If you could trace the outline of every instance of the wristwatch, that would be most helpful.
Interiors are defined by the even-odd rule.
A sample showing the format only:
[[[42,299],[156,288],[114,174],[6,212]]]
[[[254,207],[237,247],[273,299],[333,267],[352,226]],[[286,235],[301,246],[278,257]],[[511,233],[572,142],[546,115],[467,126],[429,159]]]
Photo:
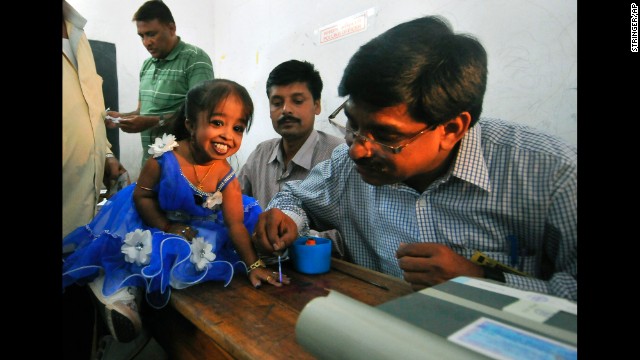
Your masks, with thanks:
[[[493,267],[485,266],[481,266],[484,270],[484,277],[488,279],[494,280],[503,283],[507,282],[506,281],[503,271],[497,268]]]
[[[160,126],[164,126],[165,124],[165,119],[163,114],[162,113],[159,117],[159,121],[158,125]]]

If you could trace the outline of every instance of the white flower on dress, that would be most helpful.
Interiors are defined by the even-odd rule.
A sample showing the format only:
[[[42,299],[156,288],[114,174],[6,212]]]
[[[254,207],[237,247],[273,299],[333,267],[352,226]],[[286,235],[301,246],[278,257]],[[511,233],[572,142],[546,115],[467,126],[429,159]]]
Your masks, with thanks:
[[[208,208],[213,210],[214,209],[215,209],[217,205],[221,204],[222,202],[223,197],[221,192],[220,191],[216,191],[212,196],[207,197],[206,201],[202,203],[202,207]]]
[[[172,151],[174,147],[179,146],[175,139],[175,135],[163,133],[162,138],[156,136],[155,143],[149,146],[148,153],[153,155],[154,158],[156,158],[168,151]]]
[[[216,256],[212,251],[213,245],[209,243],[205,242],[203,237],[197,237],[192,240],[191,247],[191,252],[190,261],[195,264],[198,271],[204,270],[208,263],[214,260]]]
[[[136,265],[147,265],[150,261],[150,255],[152,248],[152,236],[149,230],[136,229],[135,231],[126,234],[124,243],[121,248],[121,252],[125,255],[125,260],[130,263],[136,263]]]

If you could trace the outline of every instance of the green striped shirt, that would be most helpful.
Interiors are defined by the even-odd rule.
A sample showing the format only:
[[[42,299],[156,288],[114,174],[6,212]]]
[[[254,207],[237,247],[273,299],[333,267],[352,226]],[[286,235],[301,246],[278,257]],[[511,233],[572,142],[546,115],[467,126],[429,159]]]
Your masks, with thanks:
[[[169,116],[179,109],[183,102],[189,89],[203,80],[214,79],[214,74],[211,59],[202,49],[184,42],[179,39],[178,44],[165,59],[150,58],[145,60],[140,71],[140,86],[139,90],[140,112],[141,116],[162,115]],[[151,156],[148,152],[149,145],[153,144],[155,138],[169,131],[167,126],[157,126],[140,132],[143,151],[142,164]]]

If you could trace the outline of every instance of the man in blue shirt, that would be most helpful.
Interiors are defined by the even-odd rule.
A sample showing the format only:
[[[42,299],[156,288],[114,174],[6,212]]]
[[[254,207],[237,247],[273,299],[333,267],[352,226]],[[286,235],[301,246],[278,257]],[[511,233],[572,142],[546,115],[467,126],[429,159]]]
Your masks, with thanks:
[[[404,278],[416,290],[441,283],[458,276],[487,277],[520,289],[546,293],[577,301],[577,149],[554,137],[524,126],[480,117],[487,78],[487,55],[482,45],[473,36],[455,34],[445,19],[429,16],[397,25],[361,47],[348,63],[339,86],[339,95],[349,97],[330,117],[330,121],[345,132],[346,144],[335,149],[330,160],[318,164],[304,181],[289,182],[273,199],[256,226],[254,242],[266,251],[281,251],[309,229],[335,228],[343,235],[346,259],[371,269]],[[476,250],[529,276],[482,266],[470,260]]]

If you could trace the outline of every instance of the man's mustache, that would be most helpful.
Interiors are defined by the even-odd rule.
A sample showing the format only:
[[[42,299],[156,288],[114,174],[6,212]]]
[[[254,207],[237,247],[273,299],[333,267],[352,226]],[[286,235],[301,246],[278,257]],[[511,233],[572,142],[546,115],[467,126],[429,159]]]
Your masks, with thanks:
[[[375,163],[377,162],[375,161],[370,158],[361,158],[356,160],[352,159],[352,160],[356,165],[368,168],[381,167]]]
[[[299,123],[301,122],[300,119],[297,118],[289,115],[283,115],[277,120],[277,124],[280,125],[287,121],[294,121]]]

